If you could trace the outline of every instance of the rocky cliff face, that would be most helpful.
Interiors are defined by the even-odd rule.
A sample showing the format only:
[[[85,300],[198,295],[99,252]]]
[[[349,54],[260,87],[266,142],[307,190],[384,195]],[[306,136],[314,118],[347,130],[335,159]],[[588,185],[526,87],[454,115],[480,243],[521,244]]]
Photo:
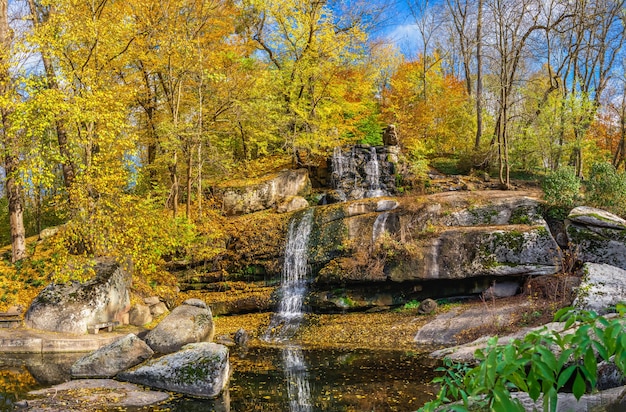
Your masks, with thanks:
[[[330,309],[397,304],[407,300],[478,293],[484,290],[494,281],[510,280],[520,282],[525,276],[557,273],[559,268],[560,250],[540,212],[540,202],[524,193],[490,191],[486,192],[461,192],[415,197],[367,199],[317,208],[309,261],[312,265],[316,292],[311,297],[310,304]]]
[[[328,162],[327,176],[322,199],[314,209],[314,220],[308,245],[308,260],[311,284],[305,304],[319,311],[353,310],[403,304],[407,301],[482,293],[495,283],[508,285],[512,291],[530,277],[557,273],[563,260],[579,259],[585,262],[605,263],[624,269],[626,223],[618,217],[587,208],[576,208],[558,231],[557,242],[542,215],[543,209],[538,192],[448,189],[455,190],[431,195],[394,197],[398,165],[398,148],[394,146],[357,146],[350,148],[337,148]],[[244,298],[214,303],[212,307],[221,313],[262,310],[275,306],[270,289],[279,284],[287,228],[292,208],[279,206],[290,202],[287,197],[308,193],[310,185],[305,169],[258,180],[251,185],[228,189],[222,193],[226,214],[242,215],[232,218],[236,229],[228,243],[227,252],[216,260],[211,274],[193,273],[186,288],[224,290],[225,285],[213,286],[218,282],[244,281],[247,289],[252,284],[256,289],[254,304]],[[307,206],[300,197],[301,202],[293,210]],[[574,251],[561,252],[571,244]]]
[[[381,146],[377,147],[356,145],[348,148],[335,148],[333,155],[329,160],[329,168],[331,176],[330,182],[335,191],[334,196],[337,200],[342,201],[383,196],[395,194],[396,166],[398,160],[399,146]]]

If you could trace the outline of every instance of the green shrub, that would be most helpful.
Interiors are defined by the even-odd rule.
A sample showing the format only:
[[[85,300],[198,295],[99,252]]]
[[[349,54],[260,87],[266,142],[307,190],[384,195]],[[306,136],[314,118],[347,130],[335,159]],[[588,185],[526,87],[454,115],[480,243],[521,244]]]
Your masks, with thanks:
[[[618,172],[612,164],[608,163],[597,163],[592,166],[588,181],[585,182],[585,193],[587,202],[591,205],[605,209],[623,215],[626,210],[626,175],[622,172]]]
[[[522,339],[516,339],[506,345],[498,345],[497,338],[491,338],[486,349],[475,351],[475,358],[481,362],[478,366],[472,367],[447,360],[439,371],[445,373],[433,381],[442,385],[436,399],[423,406],[419,411],[428,412],[437,410],[446,403],[459,402],[445,409],[457,412],[478,411],[511,412],[525,410],[520,401],[511,397],[511,391],[526,391],[535,402],[543,394],[543,411],[556,411],[558,392],[571,382],[573,395],[578,399],[586,392],[588,386],[594,390],[597,383],[598,359],[607,361],[614,356],[614,363],[622,374],[626,373],[626,336],[624,324],[625,305],[618,305],[619,317],[609,319],[587,311],[576,311],[571,308],[562,309],[555,316],[555,320],[566,322],[562,331],[552,331],[545,328],[529,334]]]
[[[564,166],[546,176],[542,183],[542,188],[544,192],[544,198],[549,205],[564,208],[569,208],[573,207],[579,198],[581,185],[580,180],[576,175],[575,169],[570,166]]]

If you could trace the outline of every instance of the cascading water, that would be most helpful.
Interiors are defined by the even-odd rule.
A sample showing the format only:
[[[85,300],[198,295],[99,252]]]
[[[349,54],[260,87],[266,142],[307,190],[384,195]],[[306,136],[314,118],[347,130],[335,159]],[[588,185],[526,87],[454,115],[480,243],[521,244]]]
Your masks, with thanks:
[[[313,219],[314,209],[308,209],[299,218],[295,217],[290,224],[285,249],[285,259],[282,274],[280,293],[281,297],[277,313],[274,314],[264,338],[266,341],[283,342],[293,337],[299,326],[304,315],[303,310],[303,301],[307,289],[308,261],[308,245]],[[308,369],[301,349],[298,345],[290,344],[283,349],[282,354],[290,412],[312,412],[311,392],[308,377]]]
[[[283,341],[289,339],[294,335],[298,328],[303,316],[302,306],[307,287],[308,268],[307,264],[308,256],[308,244],[313,218],[314,209],[307,209],[301,217],[292,219],[289,227],[288,236],[285,247],[285,255],[280,288],[280,299],[278,310],[274,315],[265,336],[266,341]]]
[[[376,148],[371,146],[370,155],[370,159],[367,163],[365,168],[366,174],[366,180],[368,185],[368,189],[366,192],[365,197],[371,198],[372,197],[379,197],[387,195],[383,190],[380,189],[380,168]]]
[[[386,147],[375,147],[358,145],[351,147],[349,151],[336,146],[328,166],[331,170],[330,179],[332,186],[335,191],[334,196],[340,201],[386,196],[395,188],[395,179],[394,164],[387,160],[390,155],[390,149]]]

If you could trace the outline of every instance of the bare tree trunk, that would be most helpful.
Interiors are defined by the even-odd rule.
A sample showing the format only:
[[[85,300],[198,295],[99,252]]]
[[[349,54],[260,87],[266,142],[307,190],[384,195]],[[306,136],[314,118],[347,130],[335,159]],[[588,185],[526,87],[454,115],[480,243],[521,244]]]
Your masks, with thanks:
[[[188,147],[187,160],[186,186],[186,193],[187,197],[186,202],[186,217],[188,220],[191,219],[191,209],[192,187],[192,178],[193,156],[193,150],[191,142]]]
[[[483,123],[482,108],[482,91],[483,87],[482,80],[482,18],[483,0],[478,0],[478,9],[476,31],[476,87],[476,115],[477,125],[474,149],[478,150],[480,147],[482,136]]]
[[[17,144],[17,137],[9,132],[9,111],[3,107],[0,111],[2,126],[2,142],[4,147],[5,179],[6,194],[8,202],[9,217],[12,251],[12,262],[18,261],[26,257],[25,230],[23,220],[23,204],[21,187],[17,178],[19,159]],[[9,64],[8,60],[10,53],[12,37],[8,21],[8,0],[0,0],[0,93],[6,96],[9,92],[10,82]]]

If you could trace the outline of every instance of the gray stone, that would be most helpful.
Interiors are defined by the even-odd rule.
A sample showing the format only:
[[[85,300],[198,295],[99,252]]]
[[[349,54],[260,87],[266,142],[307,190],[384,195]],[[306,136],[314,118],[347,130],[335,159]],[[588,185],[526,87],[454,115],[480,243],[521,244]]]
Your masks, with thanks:
[[[493,198],[488,202],[467,206],[442,217],[441,221],[444,225],[451,226],[467,226],[525,224],[528,225],[545,225],[545,221],[541,214],[541,203],[536,199],[525,196],[498,197]]]
[[[435,312],[438,306],[437,302],[432,299],[424,299],[420,304],[418,308],[418,313],[421,314],[430,314]]]
[[[239,346],[245,346],[247,345],[249,340],[249,335],[248,333],[245,329],[241,328],[236,331],[236,332],[234,336],[234,342]]]
[[[626,270],[605,264],[585,263],[583,267],[583,275],[581,283],[578,288],[574,305],[580,309],[591,310],[602,314],[606,313],[618,303],[622,302],[626,302]]]
[[[410,280],[443,279],[461,279],[482,276],[503,276],[544,275],[556,273],[559,269],[555,261],[559,248],[548,229],[543,226],[535,227],[531,226],[526,228],[512,227],[473,227],[452,229],[444,231],[421,244],[419,252],[407,259],[398,260],[389,264],[386,270],[390,280],[400,282]]]
[[[384,200],[380,200],[376,203],[376,207],[375,211],[378,212],[383,212],[392,210],[396,209],[399,205],[399,204],[396,200],[392,199],[382,199]]]
[[[603,361],[598,363],[597,378],[598,376],[597,387],[598,390],[603,390],[617,387],[626,385],[626,378],[621,372],[614,362],[614,357],[609,361]]]
[[[483,293],[483,297],[487,299],[498,298],[504,298],[508,297],[515,296],[520,288],[519,284],[517,282],[509,281],[505,281],[501,282],[495,282],[487,289]]]
[[[150,306],[158,304],[160,302],[160,298],[157,296],[151,296],[143,299],[145,305]]]
[[[188,299],[183,302],[183,305],[193,306],[204,309],[207,309],[208,306],[207,306],[206,302],[200,299],[194,298],[190,299]]]
[[[626,270],[626,226],[623,219],[602,210],[588,207],[580,207],[573,209],[565,222],[567,236],[577,259],[583,262],[602,263],[611,265]]]
[[[578,400],[570,393],[558,393],[557,409],[553,412],[576,412],[607,411],[622,411],[625,409],[610,409],[610,405],[620,398],[626,389],[625,387],[619,387],[591,394],[585,394]],[[529,412],[543,411],[543,399],[541,396],[535,403],[526,392],[519,392],[510,394],[512,397],[520,400],[525,410]]]
[[[129,316],[129,324],[136,326],[142,326],[149,323],[153,320],[149,307],[145,305],[140,304],[136,304],[130,309]]]
[[[463,310],[460,308],[455,308],[445,313],[439,315],[432,321],[421,327],[414,338],[415,343],[427,345],[444,345],[449,346],[458,344],[458,335],[464,331],[487,325],[508,325],[519,311],[520,305],[506,305],[498,308],[474,308]]]
[[[83,379],[66,382],[49,388],[29,392],[29,399],[21,402],[17,405],[18,409],[41,412],[56,412],[60,411],[91,412],[95,410],[109,410],[115,408],[140,408],[161,403],[169,399],[170,395],[164,392],[148,391],[141,387],[130,383],[119,382],[109,379]]]
[[[166,306],[164,302],[160,302],[151,306],[150,307],[150,314],[153,316],[159,316],[168,312],[167,306]]]
[[[74,363],[71,368],[71,375],[75,378],[112,378],[120,372],[137,365],[142,362],[151,357],[154,353],[151,348],[134,334],[131,333],[106,346],[103,347],[81,358]]]
[[[207,308],[203,301],[197,299],[193,299],[185,302],[198,303],[194,301],[203,302],[204,308],[186,303],[176,308],[168,315],[152,330],[146,335],[145,340],[148,345],[157,353],[171,353],[177,351],[183,346],[189,343],[200,342],[207,342],[212,340],[214,332],[211,310]]]
[[[98,259],[93,269],[96,274],[94,278],[84,283],[73,282],[65,284],[51,284],[44,288],[33,301],[25,316],[25,323],[30,328],[50,331],[83,334],[87,332],[88,325],[113,321],[121,321],[122,316],[128,309],[130,305],[129,289],[131,284],[131,275],[112,259]]]
[[[291,170],[281,172],[275,175],[258,179],[254,182],[246,186],[230,187],[221,190],[222,201],[224,212],[228,215],[234,215],[250,213],[257,211],[269,209],[277,205],[280,200],[290,196],[305,196],[309,194],[311,185],[306,168],[305,169]]]
[[[431,357],[440,359],[445,357],[457,362],[468,363],[476,363],[475,352],[478,349],[486,349],[490,336],[483,336],[471,342],[460,345],[437,350],[429,354]],[[523,339],[529,333],[545,330],[562,332],[564,328],[564,323],[560,322],[552,322],[540,327],[530,328],[524,328],[515,333],[498,338],[498,345],[505,345],[511,342],[515,339]]]
[[[187,345],[179,351],[148,362],[136,368],[120,373],[118,379],[191,396],[203,398],[213,398],[219,395],[228,383],[230,368],[227,347],[214,343],[202,342]]]
[[[278,204],[276,211],[279,213],[287,213],[307,208],[309,205],[308,201],[304,197],[298,196],[292,196],[285,199]]]
[[[573,222],[588,226],[602,227],[611,229],[626,230],[626,220],[623,219],[609,212],[596,208],[585,206],[580,206],[573,209],[568,215],[568,219]]]

